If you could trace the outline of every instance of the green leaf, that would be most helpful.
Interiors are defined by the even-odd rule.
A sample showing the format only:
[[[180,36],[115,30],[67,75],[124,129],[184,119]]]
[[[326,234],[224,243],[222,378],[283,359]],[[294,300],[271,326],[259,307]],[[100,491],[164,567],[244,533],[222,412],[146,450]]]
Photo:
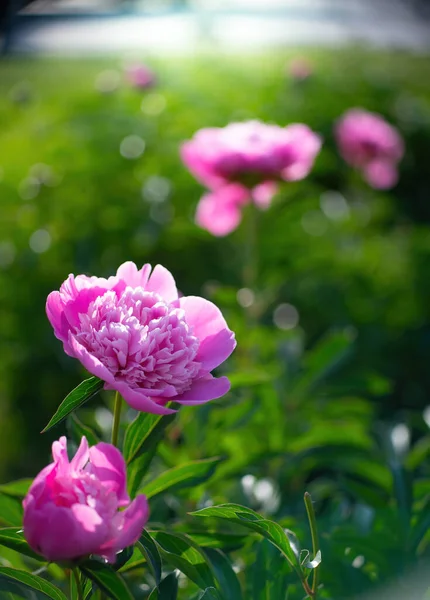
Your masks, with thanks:
[[[290,564],[296,571],[301,573],[301,567],[295,550],[292,545],[283,528],[278,524],[265,518],[248,508],[240,505],[232,504],[222,504],[222,505],[205,508],[189,514],[194,516],[203,517],[210,517],[221,518],[233,523],[240,525],[257,532],[262,535],[278,548],[284,555]]]
[[[174,572],[165,577],[158,587],[153,590],[148,599],[149,600],[176,600],[178,591],[178,582]]]
[[[206,548],[204,551],[213,572],[219,584],[224,600],[242,600],[242,595],[241,586],[229,560],[226,555],[216,548]]]
[[[15,497],[22,498],[27,494],[29,488],[33,481],[33,480],[29,478],[27,479],[22,479],[18,480],[8,483],[0,485],[0,493]]]
[[[127,466],[127,483],[128,491],[131,497],[134,498],[142,482],[142,480],[148,469],[156,452],[157,446],[155,446],[147,451],[147,452],[136,457],[131,464]]]
[[[215,583],[212,573],[207,563],[206,558],[203,552],[191,539],[184,535],[159,531],[157,532],[151,532],[160,548],[163,559],[171,566],[178,569],[197,585],[204,590],[208,587],[213,587]]]
[[[245,371],[237,372],[229,374],[229,378],[232,390],[238,388],[263,384],[268,382],[272,380],[272,374],[266,370],[254,370],[250,371]]]
[[[7,567],[0,567],[0,592],[8,592],[13,594],[11,598],[24,598],[45,600],[49,598],[53,600],[67,600],[66,596],[59,589],[49,582],[42,578],[24,571],[19,570]]]
[[[115,562],[112,566],[112,568],[116,571],[120,570],[130,559],[132,557],[134,549],[134,546],[128,546],[118,553],[117,553]]]
[[[137,544],[140,551],[145,558],[152,572],[157,585],[161,582],[162,566],[161,558],[156,544],[150,535],[144,530]]]
[[[218,592],[215,588],[211,587],[212,588],[208,588],[199,596],[199,600],[221,600],[221,598]]]
[[[19,527],[22,525],[23,513],[22,505],[18,501],[13,498],[6,495],[0,494],[0,525],[7,526],[13,526]]]
[[[23,533],[22,528],[16,527],[11,527],[7,528],[0,528],[0,545],[4,546],[21,553],[34,559],[40,561],[46,561],[43,557],[34,552],[27,543],[24,537]]]
[[[129,425],[125,433],[123,453],[126,463],[129,464],[140,454],[145,452],[156,444],[161,438],[165,429],[174,419],[177,414],[163,415],[155,415],[147,413],[139,413],[135,420]]]
[[[123,566],[119,568],[119,572],[122,573],[128,572],[128,571],[139,568],[143,566],[147,563],[139,548],[135,545],[133,549],[133,553],[127,562]]]
[[[322,381],[332,374],[347,357],[350,353],[353,341],[351,334],[347,331],[340,331],[330,333],[325,337],[313,348],[305,355],[303,372],[292,385],[289,392],[291,396],[300,397],[304,396],[317,386]]]
[[[194,487],[202,483],[211,477],[219,463],[224,459],[220,457],[193,461],[165,471],[155,479],[144,485],[141,492],[146,495],[148,499],[168,490],[170,491],[177,490],[189,487]]]
[[[91,560],[91,559],[79,565],[80,568],[84,575],[98,585],[103,592],[110,598],[114,600],[134,600],[129,590],[121,576],[111,567],[96,560]]]
[[[288,591],[288,578],[290,573],[290,569],[282,554],[277,547],[270,543],[267,539],[263,539],[258,545],[256,555],[256,560],[250,567],[250,579],[252,582],[252,600],[282,600],[286,599]]]
[[[96,445],[100,440],[91,428],[81,422],[75,413],[71,413],[67,419],[67,426],[66,426],[69,437],[73,439],[78,446],[82,437],[86,437],[89,445],[90,446]]]
[[[42,431],[43,434],[65,419],[68,415],[93,397],[103,388],[104,382],[96,377],[90,377],[82,382],[67,395],[47,425]]]
[[[204,548],[209,547],[218,548],[225,551],[232,551],[238,549],[244,545],[245,541],[249,538],[249,534],[239,534],[219,532],[201,531],[194,531],[187,534],[195,543]]]

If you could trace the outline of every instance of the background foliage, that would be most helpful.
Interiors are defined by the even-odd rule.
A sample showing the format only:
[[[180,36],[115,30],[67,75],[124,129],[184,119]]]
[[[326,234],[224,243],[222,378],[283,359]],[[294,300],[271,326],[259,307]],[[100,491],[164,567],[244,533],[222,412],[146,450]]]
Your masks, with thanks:
[[[323,598],[347,598],[409,570],[428,555],[430,417],[428,408],[430,347],[428,262],[430,255],[429,200],[430,96],[428,59],[400,54],[374,55],[355,48],[348,52],[307,53],[315,72],[306,82],[293,81],[286,70],[292,54],[245,57],[207,57],[151,62],[160,79],[156,88],[142,93],[122,82],[119,61],[4,61],[0,65],[0,185],[2,217],[0,221],[0,310],[1,480],[33,476],[48,460],[50,443],[66,430],[64,423],[41,437],[39,433],[66,394],[86,376],[77,362],[65,356],[44,315],[45,297],[72,272],[109,276],[122,261],[161,263],[172,271],[183,294],[200,294],[219,304],[238,339],[238,348],[226,367],[234,388],[227,397],[199,408],[183,408],[159,446],[147,480],[190,461],[217,457],[201,484],[191,477],[185,487],[164,489],[151,499],[151,522],[168,568],[176,568],[163,532],[193,531],[199,544],[228,551],[247,598],[284,600],[288,582],[290,600],[304,595],[274,547],[230,523],[187,516],[189,512],[224,502],[242,503],[295,531],[305,548],[311,547],[302,493],[311,491],[321,532]],[[252,263],[256,286],[254,298],[242,290],[251,282],[247,269],[247,223],[228,238],[216,239],[193,225],[193,212],[202,190],[180,163],[177,147],[200,127],[254,118],[285,124],[303,121],[324,136],[324,147],[308,180],[283,186],[271,210],[258,215],[258,250]],[[332,137],[333,121],[352,105],[380,112],[399,127],[407,145],[399,185],[390,193],[371,190],[338,157]],[[109,432],[111,397],[103,392],[78,412],[79,419],[91,424],[99,438]],[[19,506],[10,492],[1,497],[0,523],[19,526]],[[154,578],[138,561],[130,573],[131,585],[145,598]],[[133,134],[144,140],[144,154],[132,160],[120,153],[121,141]],[[197,580],[181,577],[179,599],[199,598]],[[68,432],[78,437],[82,431],[78,420],[69,421]],[[225,589],[237,589],[231,578]]]

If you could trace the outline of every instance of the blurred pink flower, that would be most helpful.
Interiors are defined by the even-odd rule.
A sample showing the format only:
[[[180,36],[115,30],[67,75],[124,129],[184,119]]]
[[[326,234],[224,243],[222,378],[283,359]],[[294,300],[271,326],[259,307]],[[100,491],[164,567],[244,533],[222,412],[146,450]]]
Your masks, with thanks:
[[[140,411],[156,414],[167,414],[175,411],[165,406],[170,401],[190,405],[202,403],[222,396],[229,391],[230,384],[226,377],[215,378],[209,373],[227,359],[236,345],[234,334],[229,329],[220,311],[214,304],[200,297],[191,296],[179,298],[175,282],[170,272],[158,264],[151,273],[151,266],[147,263],[139,271],[134,263],[127,262],[119,267],[116,275],[108,279],[70,275],[59,290],[49,293],[46,305],[47,314],[57,338],[61,340],[66,353],[78,359],[88,371],[105,382],[105,389],[117,390],[129,405]]]
[[[300,82],[305,80],[312,76],[313,72],[313,67],[311,63],[306,58],[300,57],[296,57],[291,60],[287,66],[287,74],[293,79]]]
[[[128,81],[133,87],[141,89],[145,89],[153,86],[156,81],[156,77],[154,73],[150,68],[143,64],[132,64],[127,67],[125,72]]]
[[[253,201],[259,208],[267,208],[277,190],[277,181],[295,181],[303,179],[310,171],[321,146],[321,138],[304,124],[295,124],[285,127],[270,125],[257,121],[250,121],[241,123],[232,123],[224,128],[207,128],[198,131],[191,140],[184,142],[181,148],[181,156],[185,164],[197,179],[213,191],[203,196],[197,208],[196,221],[198,225],[219,236],[227,235],[237,227],[241,219],[241,206]]]
[[[148,518],[148,507],[145,495],[139,495],[131,503],[126,488],[126,464],[119,450],[110,444],[100,443],[90,448],[84,436],[74,457],[69,463],[67,452],[67,440],[62,436],[59,441],[55,441],[52,446],[53,462],[43,469],[34,480],[23,502],[24,512],[24,535],[32,549],[50,561],[61,561],[72,560],[92,554],[100,555],[113,564],[117,552],[137,541]]]
[[[340,118],[335,127],[335,135],[341,155],[347,163],[361,171],[365,180],[374,188],[383,189],[388,189],[394,186],[398,179],[397,165],[404,155],[404,143],[397,129],[386,122],[380,115],[356,108],[349,110]]]
[[[303,124],[294,124],[284,127],[267,124],[257,121],[232,123],[223,128],[208,128],[199,130],[191,140],[184,142],[181,148],[181,158],[194,176],[210,189],[215,189],[225,184],[235,182],[250,187],[271,180],[297,181],[304,178],[310,171],[321,146],[321,139],[310,128]]]

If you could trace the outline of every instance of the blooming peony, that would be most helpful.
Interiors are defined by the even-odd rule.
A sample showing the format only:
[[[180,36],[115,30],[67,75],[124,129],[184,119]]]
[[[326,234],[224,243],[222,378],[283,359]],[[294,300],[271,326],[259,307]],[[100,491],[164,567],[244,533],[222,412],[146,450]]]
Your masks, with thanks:
[[[128,66],[125,71],[127,79],[132,86],[136,88],[143,89],[150,88],[155,84],[156,80],[155,74],[153,72],[150,68],[143,64],[133,64]]]
[[[351,109],[344,114],[336,125],[335,134],[341,155],[347,163],[355,167],[361,171],[365,180],[374,188],[383,189],[388,189],[394,186],[398,179],[397,165],[404,153],[404,146],[402,138],[396,129],[385,121],[381,116],[361,109]]]
[[[158,264],[151,273],[151,266],[146,264],[139,271],[134,263],[128,261],[119,267],[116,275],[108,279],[70,275],[59,290],[49,294],[46,306],[48,317],[67,354],[78,359],[90,373],[104,380],[106,389],[117,390],[129,405],[138,410],[158,414],[166,414],[174,412],[165,405],[170,401],[193,405],[221,397],[229,390],[230,384],[226,377],[214,378],[210,372],[222,363],[232,352],[236,345],[234,335],[229,329],[219,309],[209,301],[195,296],[179,297],[175,282],[170,272]]]
[[[197,209],[196,222],[216,235],[225,235],[237,227],[241,219],[241,207],[251,201],[261,208],[268,207],[277,188],[276,182],[283,180],[288,181],[302,180],[310,171],[321,146],[321,139],[309,128],[303,124],[295,124],[285,127],[270,125],[257,121],[239,123],[232,123],[223,128],[208,128],[198,131],[192,139],[183,143],[181,150],[182,159],[191,172],[213,192],[203,196]]]
[[[102,556],[112,563],[117,552],[137,541],[148,518],[148,507],[146,497],[141,494],[131,502],[126,490],[126,469],[125,462],[119,450],[110,444],[100,443],[90,448],[84,436],[74,457],[69,463],[67,452],[67,440],[62,436],[59,441],[55,441],[52,446],[53,462],[43,469],[34,480],[23,502],[24,512],[24,535],[32,549],[50,561],[60,561],[73,560],[93,554]]]

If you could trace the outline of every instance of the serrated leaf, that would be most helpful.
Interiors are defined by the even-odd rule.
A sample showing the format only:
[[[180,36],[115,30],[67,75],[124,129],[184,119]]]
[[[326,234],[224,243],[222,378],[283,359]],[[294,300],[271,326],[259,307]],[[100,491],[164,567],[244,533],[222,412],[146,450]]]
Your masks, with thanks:
[[[6,495],[0,494],[0,525],[6,526],[19,527],[22,525],[23,513],[22,505],[14,498]]]
[[[157,585],[160,583],[162,571],[162,564],[160,554],[156,544],[152,538],[149,533],[144,530],[137,544],[140,551],[142,553],[150,567]]]
[[[140,454],[147,451],[151,447],[155,445],[161,438],[165,429],[175,418],[176,414],[164,415],[155,415],[148,413],[139,413],[135,420],[129,425],[125,433],[123,453],[126,463],[129,464]]]
[[[110,598],[114,600],[134,600],[127,586],[121,576],[111,567],[96,560],[87,560],[86,562],[79,565],[79,567],[86,577],[92,581]]]
[[[146,495],[148,499],[153,497],[168,490],[170,491],[182,489],[188,487],[194,487],[204,482],[212,476],[216,468],[223,459],[220,457],[206,459],[193,461],[165,471],[155,479],[144,485],[141,492]]]
[[[301,573],[301,566],[296,553],[292,547],[290,542],[282,527],[278,524],[265,518],[248,508],[240,505],[232,504],[225,504],[206,508],[189,514],[199,517],[208,517],[221,518],[233,523],[246,527],[261,534],[278,548],[284,555],[292,567],[299,573]]]
[[[148,599],[149,600],[176,600],[178,591],[178,582],[176,577],[173,572],[166,577],[161,582],[159,586],[153,590]]]
[[[7,567],[0,567],[0,592],[13,592],[13,598],[34,598],[42,600],[49,598],[53,600],[68,600],[62,591],[52,584],[44,579],[35,575],[20,570]]]
[[[152,532],[152,536],[156,541],[160,549],[161,554],[166,563],[179,570],[203,590],[209,587],[215,587],[215,582],[211,570],[207,563],[206,557],[203,552],[191,539],[184,535],[168,533],[163,531]]]
[[[26,542],[22,529],[22,528],[16,527],[0,528],[0,545],[7,547],[39,561],[46,561],[43,557],[34,552]]]
[[[69,437],[71,437],[78,446],[82,437],[86,437],[89,445],[90,446],[96,445],[100,440],[92,429],[80,421],[76,414],[72,412],[67,418],[67,424],[66,426]]]
[[[42,431],[43,434],[65,419],[70,413],[78,408],[93,397],[103,388],[104,382],[96,377],[90,377],[82,382],[67,395],[47,425]]]
[[[0,493],[8,495],[13,497],[22,498],[27,494],[29,488],[33,481],[31,478],[25,478],[27,479],[22,479],[0,485]]]
[[[218,582],[224,600],[242,600],[242,590],[238,579],[229,560],[226,555],[216,548],[207,548],[203,550],[208,560],[210,566],[215,577]]]

